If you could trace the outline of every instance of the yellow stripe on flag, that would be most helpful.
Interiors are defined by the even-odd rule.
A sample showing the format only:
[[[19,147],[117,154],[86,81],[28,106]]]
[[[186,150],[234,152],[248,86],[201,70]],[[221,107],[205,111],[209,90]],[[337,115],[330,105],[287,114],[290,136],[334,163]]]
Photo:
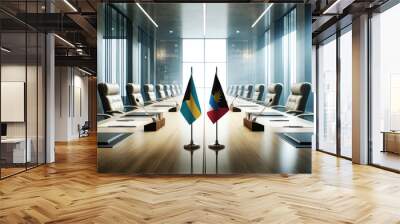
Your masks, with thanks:
[[[197,106],[195,101],[192,95],[190,95],[190,100],[186,101],[187,106],[192,113],[192,115],[194,118],[198,118],[201,114],[201,113],[198,107]]]

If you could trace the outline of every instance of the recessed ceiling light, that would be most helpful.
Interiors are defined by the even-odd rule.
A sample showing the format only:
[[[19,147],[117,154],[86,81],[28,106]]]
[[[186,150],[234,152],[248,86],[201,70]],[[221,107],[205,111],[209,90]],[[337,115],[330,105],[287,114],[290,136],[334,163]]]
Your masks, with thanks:
[[[74,45],[70,42],[60,36],[56,34],[53,35],[63,42],[73,48],[75,48],[75,45]]]
[[[236,30],[236,34],[239,34],[240,32],[240,30]]]
[[[68,5],[74,12],[78,12],[78,11],[68,0],[64,0],[64,3]]]
[[[255,26],[261,19],[270,9],[273,5],[273,3],[271,3],[263,12],[256,20],[252,25],[251,28],[254,28]]]
[[[150,16],[142,7],[139,3],[136,3],[137,7],[141,10],[152,23],[158,28],[158,25]]]
[[[171,35],[174,31],[173,30],[169,30],[169,32]]]
[[[1,49],[0,47],[1,51],[3,51],[7,53],[10,53],[12,51],[4,47],[1,47]]]
[[[325,10],[324,11],[322,14],[328,14],[328,13],[332,8],[336,7],[336,5],[342,0],[337,0]]]
[[[78,70],[85,74],[90,75],[88,76],[93,75],[91,73],[83,69],[78,67]]]

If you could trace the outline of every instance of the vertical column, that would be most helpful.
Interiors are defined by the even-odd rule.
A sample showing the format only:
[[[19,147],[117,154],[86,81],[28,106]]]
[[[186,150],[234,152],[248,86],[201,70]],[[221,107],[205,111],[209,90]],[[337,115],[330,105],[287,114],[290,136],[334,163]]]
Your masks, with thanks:
[[[46,37],[46,163],[51,163],[55,161],[55,147],[54,143],[55,131],[55,52],[54,34],[47,34]]]
[[[353,96],[352,105],[353,110],[352,111],[352,154],[353,162],[359,164],[367,164],[368,160],[368,86],[368,15],[361,15],[360,17],[353,19],[352,30],[352,71],[353,75],[352,84],[352,92]]]

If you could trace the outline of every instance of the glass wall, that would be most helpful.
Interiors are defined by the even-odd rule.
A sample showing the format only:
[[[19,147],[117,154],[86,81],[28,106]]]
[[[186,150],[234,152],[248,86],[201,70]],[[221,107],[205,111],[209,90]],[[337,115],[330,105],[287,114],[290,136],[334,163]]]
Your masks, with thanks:
[[[211,88],[213,83],[214,73],[215,75],[216,68],[218,68],[218,77],[220,81],[223,88],[226,88],[226,39],[183,39],[182,46],[183,53],[182,62],[182,83],[186,85],[190,77],[190,70],[193,66],[193,76],[195,83],[196,87],[203,88]]]
[[[318,96],[318,144],[318,149],[331,153],[336,154],[336,136],[337,131],[336,126],[336,106],[337,96],[336,85],[337,81],[336,62],[336,36],[333,36],[318,46],[318,87],[319,91]]]
[[[0,174],[1,179],[45,163],[45,68],[45,62],[46,58],[45,47],[46,42],[44,34],[34,28],[7,15],[0,14],[2,21],[10,21],[7,23],[0,23],[0,40],[1,54],[0,58],[1,104],[0,108],[1,114]],[[21,2],[20,5],[25,12],[36,13],[39,7],[35,7],[31,2],[28,6]],[[41,4],[38,0],[34,4]]]
[[[284,84],[284,96],[289,96],[290,92],[291,86],[296,83],[296,72],[297,68],[296,61],[296,41],[297,43],[296,34],[296,9],[294,9],[284,17],[284,25],[283,48],[283,62]]]
[[[303,62],[311,52],[311,38],[304,30],[311,30],[311,9],[301,4],[273,4],[273,9],[254,27],[254,14],[260,15],[269,7],[269,3],[247,3],[243,4],[227,3],[141,3],[137,4],[127,3],[110,4],[132,22],[133,30],[132,34],[133,64],[132,74],[127,73],[127,80],[131,79],[134,85],[128,85],[131,102],[136,102],[143,97],[143,105],[135,105],[133,110],[127,112],[123,109],[132,105],[122,103],[118,90],[114,85],[111,92],[99,87],[102,104],[105,108],[110,105],[116,110],[105,109],[111,117],[98,122],[98,144],[97,159],[99,172],[112,172],[146,174],[221,174],[244,173],[277,173],[282,172],[307,173],[311,171],[311,147],[299,149],[275,135],[276,128],[266,127],[264,132],[249,130],[244,124],[246,112],[253,113],[265,109],[264,103],[251,97],[257,94],[263,94],[264,100],[268,91],[261,87],[254,91],[256,83],[266,85],[276,82],[283,83],[286,93],[281,95],[281,103],[285,105],[292,85],[297,82],[311,82],[311,64]],[[126,66],[117,60],[111,59],[103,43],[98,51],[98,82],[103,86],[119,79],[112,77],[104,79],[105,75],[117,76],[117,73],[100,72],[104,62],[111,66]],[[110,24],[104,23],[107,4],[103,3],[98,13],[98,43],[104,40],[104,34]],[[281,126],[290,132],[292,127],[286,121],[260,116],[259,121],[271,127]],[[290,124],[299,122],[310,137],[313,132],[313,123],[297,117],[284,115]],[[228,85],[249,85],[245,95],[238,97],[227,91]],[[212,89],[216,67],[222,90],[218,87]],[[187,86],[192,69],[195,88]],[[241,110],[230,110],[229,105],[233,105]],[[266,108],[272,112],[280,112],[272,108]],[[172,84],[180,84],[181,89]],[[138,88],[143,89],[140,95]],[[121,84],[120,89],[126,88]],[[216,122],[217,116],[221,118]]]
[[[345,157],[352,158],[352,38],[351,25],[344,30],[342,32],[339,40],[340,42],[340,107],[340,154]]]
[[[400,64],[398,58],[400,50],[399,40],[400,34],[396,28],[400,19],[400,3],[393,7],[379,14],[375,14],[371,20],[372,45],[371,54],[372,58],[371,91],[372,94],[370,99],[371,109],[370,113],[371,129],[370,131],[372,144],[371,155],[372,163],[381,166],[397,170],[400,170],[400,140],[399,136],[400,124],[400,105],[399,101],[400,89]]]

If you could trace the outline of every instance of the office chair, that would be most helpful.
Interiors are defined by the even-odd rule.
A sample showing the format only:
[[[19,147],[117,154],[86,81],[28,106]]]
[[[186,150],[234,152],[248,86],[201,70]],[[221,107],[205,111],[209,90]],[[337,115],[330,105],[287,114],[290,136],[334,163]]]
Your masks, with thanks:
[[[123,104],[122,98],[120,94],[120,90],[118,84],[99,83],[98,86],[98,90],[100,98],[102,103],[103,109],[105,113],[113,116],[117,114],[121,114],[128,111],[135,109],[137,107],[131,106],[127,106]]]
[[[257,84],[255,87],[255,91],[253,97],[252,96],[253,101],[260,102],[263,100],[264,96],[265,86],[262,84]]]
[[[152,102],[146,101],[148,102],[144,102],[141,92],[140,87],[140,85],[131,83],[128,83],[126,86],[126,90],[128,99],[131,105],[140,107],[146,104],[150,104]]]
[[[154,91],[154,86],[151,84],[145,84],[144,87],[145,99],[148,101],[154,102],[157,101],[156,93]]]
[[[229,94],[230,96],[234,96],[235,94],[236,85],[231,85],[231,88]]]
[[[283,88],[283,85],[280,83],[276,83],[269,85],[267,89],[268,93],[267,97],[266,95],[265,105],[269,107],[275,106],[279,105],[279,103]]]
[[[232,87],[232,85],[230,85],[227,90],[226,93],[227,95],[231,95]]]
[[[245,85],[239,85],[238,96],[240,97],[244,97]]]
[[[173,84],[169,85],[169,87],[171,92],[171,96],[173,97],[177,96],[177,93],[175,89],[175,86],[176,85]]]
[[[290,114],[298,115],[304,113],[307,102],[311,88],[311,84],[306,82],[302,82],[304,83],[300,83],[294,84],[291,88],[291,93],[288,98],[287,101],[286,106],[273,106],[272,108],[280,110]]]
[[[161,100],[165,99],[166,97],[165,91],[164,88],[165,88],[164,85],[160,84],[157,84],[156,87],[157,98]]]
[[[175,84],[175,88],[177,93],[177,96],[181,95],[181,91],[178,84]]]
[[[253,89],[253,85],[249,84],[251,85],[245,85],[242,97],[246,99],[251,99]]]
[[[165,94],[167,98],[172,97],[172,93],[171,90],[170,85],[166,84],[168,85],[164,85],[164,88]]]
[[[239,95],[239,87],[240,89],[239,85],[234,85],[233,91],[232,92],[232,96],[236,97],[237,96]]]

